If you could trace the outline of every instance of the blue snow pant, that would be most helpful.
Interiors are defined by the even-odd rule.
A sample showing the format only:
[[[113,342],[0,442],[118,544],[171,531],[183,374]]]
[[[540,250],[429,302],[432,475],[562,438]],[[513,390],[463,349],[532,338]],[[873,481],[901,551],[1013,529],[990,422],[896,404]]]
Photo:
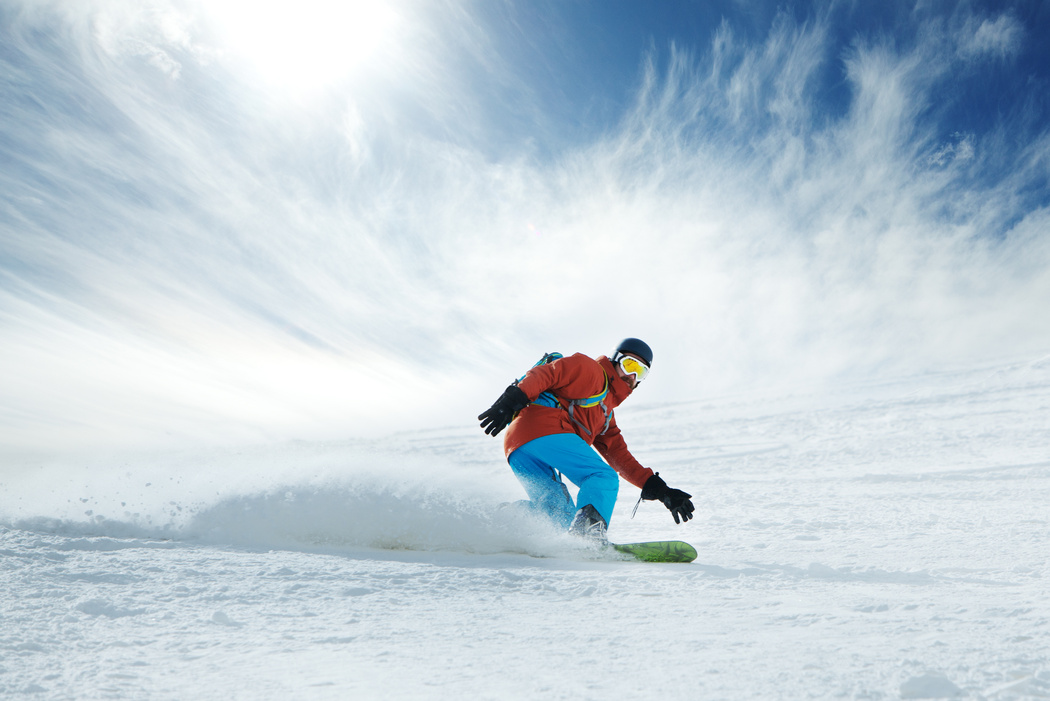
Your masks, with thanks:
[[[546,515],[559,527],[569,528],[577,509],[561,477],[565,477],[578,487],[577,501],[581,508],[590,503],[609,524],[619,488],[619,476],[585,441],[575,434],[552,434],[535,439],[518,448],[507,459],[515,475],[524,487],[530,499],[530,509]]]

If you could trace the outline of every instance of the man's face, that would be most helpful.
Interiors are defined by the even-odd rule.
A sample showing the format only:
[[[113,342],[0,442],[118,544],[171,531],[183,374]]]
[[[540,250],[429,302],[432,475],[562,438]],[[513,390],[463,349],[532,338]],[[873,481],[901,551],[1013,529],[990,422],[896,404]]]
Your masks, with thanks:
[[[626,373],[618,362],[615,365],[617,374],[627,383],[632,390],[636,388],[638,381],[634,374],[630,374]],[[628,353],[623,354],[641,361],[640,357],[634,354]]]

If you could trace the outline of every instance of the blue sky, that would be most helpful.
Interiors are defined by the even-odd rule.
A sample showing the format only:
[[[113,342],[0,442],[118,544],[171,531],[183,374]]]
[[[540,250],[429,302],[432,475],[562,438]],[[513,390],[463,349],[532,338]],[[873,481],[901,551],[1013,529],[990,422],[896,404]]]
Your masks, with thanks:
[[[1050,323],[1043,309],[1050,287],[1048,26],[1046,3],[476,2],[335,3],[222,0],[0,0],[0,365],[0,444],[26,451],[332,438],[469,421],[544,351],[606,353],[625,335],[645,337],[656,350],[656,369],[636,402],[690,401],[721,393],[833,383],[1010,358],[1043,358],[1050,348]]]

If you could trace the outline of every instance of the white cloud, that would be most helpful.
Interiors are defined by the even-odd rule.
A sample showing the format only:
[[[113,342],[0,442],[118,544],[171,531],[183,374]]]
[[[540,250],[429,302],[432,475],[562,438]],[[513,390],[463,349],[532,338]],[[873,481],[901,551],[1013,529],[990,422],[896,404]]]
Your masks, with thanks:
[[[1010,14],[1003,14],[993,19],[969,16],[959,29],[957,36],[959,54],[963,59],[976,60],[989,56],[1000,59],[1006,59],[1014,56],[1019,52],[1025,33],[1022,24]]]
[[[81,77],[66,64],[77,53],[49,52],[24,37],[12,47],[23,54],[35,99],[7,102],[4,137],[19,145],[15,167],[0,176],[4,200],[0,305],[4,368],[18,368],[0,384],[3,443],[39,446],[44,435],[74,446],[93,436],[109,441],[184,441],[320,435],[469,421],[543,351],[603,353],[622,336],[641,336],[655,346],[658,371],[644,389],[649,399],[687,399],[752,383],[810,383],[850,373],[921,368],[1050,345],[1050,323],[1035,308],[1046,298],[1049,251],[1039,237],[1047,218],[1013,196],[1036,177],[1049,149],[1033,140],[1011,179],[983,185],[969,175],[990,157],[980,134],[942,138],[923,120],[932,88],[950,72],[946,40],[903,50],[877,40],[857,42],[844,59],[833,50],[827,18],[801,26],[781,17],[763,43],[747,44],[724,24],[711,51],[672,50],[665,72],[650,64],[634,105],[617,129],[544,161],[524,146],[497,160],[488,147],[503,130],[485,121],[485,92],[441,63],[442,55],[479,59],[481,27],[458,23],[460,48],[429,44],[387,68],[392,84],[365,84],[308,105],[275,103],[219,65],[195,58],[176,81],[148,79],[134,61],[156,55],[122,51],[85,62]],[[121,42],[139,39],[175,58],[209,46],[190,24],[145,24],[121,28]],[[843,117],[814,117],[816,75],[837,60],[853,96]],[[510,65],[487,66],[483,85],[515,91]],[[83,22],[62,30],[89,42]],[[434,36],[405,19],[404,31]]]

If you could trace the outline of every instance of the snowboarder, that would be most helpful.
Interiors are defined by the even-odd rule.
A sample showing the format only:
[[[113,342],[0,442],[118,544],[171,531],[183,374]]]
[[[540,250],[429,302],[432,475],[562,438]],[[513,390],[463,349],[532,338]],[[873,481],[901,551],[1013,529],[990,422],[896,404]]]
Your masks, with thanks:
[[[507,389],[495,403],[478,417],[486,434],[495,436],[509,425],[503,444],[509,464],[531,500],[525,503],[532,510],[544,514],[571,533],[604,543],[618,491],[618,474],[641,490],[641,499],[661,501],[670,511],[677,523],[691,519],[694,509],[689,493],[669,487],[657,472],[640,464],[629,451],[613,416],[613,409],[623,402],[649,373],[653,355],[649,346],[637,338],[628,338],[620,343],[611,359],[603,355],[596,360],[579,353],[566,357],[548,356]],[[563,475],[579,488],[576,507],[562,479]]]

